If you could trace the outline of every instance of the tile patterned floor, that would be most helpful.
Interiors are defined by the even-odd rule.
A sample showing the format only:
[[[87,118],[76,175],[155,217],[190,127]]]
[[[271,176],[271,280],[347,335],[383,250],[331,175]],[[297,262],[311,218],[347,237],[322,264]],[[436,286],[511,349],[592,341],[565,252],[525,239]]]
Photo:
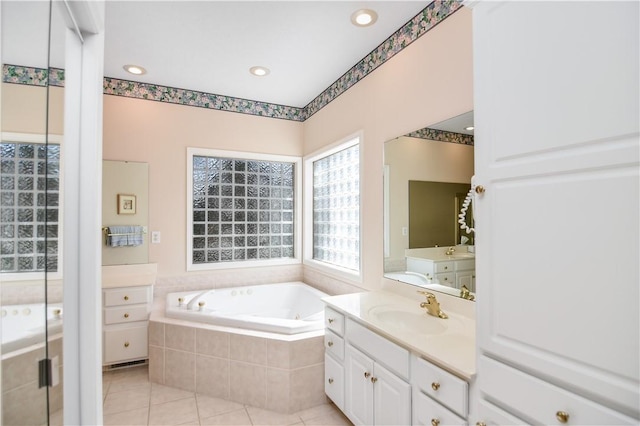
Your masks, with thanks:
[[[350,422],[333,404],[329,403],[293,414],[282,414],[221,399],[210,397],[149,382],[147,366],[138,367],[103,373],[104,425],[270,425],[327,425],[350,426]]]

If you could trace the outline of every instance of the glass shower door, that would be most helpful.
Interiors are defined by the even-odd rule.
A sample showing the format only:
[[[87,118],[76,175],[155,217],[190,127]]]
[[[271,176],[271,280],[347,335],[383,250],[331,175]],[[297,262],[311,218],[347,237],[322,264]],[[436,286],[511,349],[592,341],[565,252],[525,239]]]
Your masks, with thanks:
[[[2,425],[49,424],[62,424],[62,280],[60,244],[60,196],[61,184],[60,167],[63,138],[63,108],[64,28],[59,14],[49,1],[20,2],[16,1],[1,1],[3,82],[1,92],[2,112],[1,121],[2,139],[0,147],[1,162],[0,209],[0,315],[2,338],[0,374],[2,396],[0,403]]]

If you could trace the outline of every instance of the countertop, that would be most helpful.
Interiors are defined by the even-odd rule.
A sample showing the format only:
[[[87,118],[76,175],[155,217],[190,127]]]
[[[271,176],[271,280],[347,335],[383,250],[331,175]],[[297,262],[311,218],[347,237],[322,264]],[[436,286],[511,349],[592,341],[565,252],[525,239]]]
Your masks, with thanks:
[[[453,312],[447,311],[446,306],[441,305],[443,311],[449,315],[449,319],[442,319],[430,316],[419,306],[420,302],[393,293],[382,291],[366,292],[327,297],[322,299],[329,307],[353,317],[359,322],[393,342],[408,349],[414,353],[464,379],[471,380],[476,373],[475,319],[470,318]],[[416,314],[417,321],[422,321],[424,315],[425,329],[429,328],[428,321],[442,321],[447,328],[444,332],[429,334],[419,332],[419,323],[417,329],[383,321],[376,316],[376,312],[384,309],[401,311],[410,314]]]

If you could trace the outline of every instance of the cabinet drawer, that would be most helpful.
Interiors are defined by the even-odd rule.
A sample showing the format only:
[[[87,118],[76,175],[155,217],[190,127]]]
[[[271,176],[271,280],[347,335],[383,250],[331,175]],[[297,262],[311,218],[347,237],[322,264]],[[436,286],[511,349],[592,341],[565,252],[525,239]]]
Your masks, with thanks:
[[[340,337],[334,333],[328,330],[325,330],[325,335],[324,339],[325,347],[326,351],[336,357],[337,359],[342,360],[344,359],[344,340]]]
[[[142,287],[138,287],[116,288],[103,290],[103,300],[104,306],[109,306],[128,305],[146,303],[150,303],[149,291],[150,287],[146,286]]]
[[[442,273],[453,272],[454,270],[454,262],[452,261],[448,261],[446,262],[436,262],[435,265],[435,273]]]
[[[104,331],[104,356],[103,363],[107,364],[122,361],[144,358],[148,357],[148,328],[146,324],[145,326],[113,329]]]
[[[441,284],[450,286],[454,284],[455,280],[455,275],[454,271],[449,273],[444,273],[436,274],[435,277],[439,282]]]
[[[455,270],[458,271],[467,270],[471,270],[475,269],[475,259],[466,259],[464,260],[459,260],[455,261]]]
[[[326,328],[331,330],[340,336],[344,336],[344,315],[328,307],[325,307],[325,324]]]
[[[340,410],[344,411],[344,394],[345,390],[344,381],[344,367],[329,355],[325,354],[325,393],[336,405]]]
[[[466,417],[468,412],[468,383],[446,371],[420,358],[414,356],[412,359],[412,384],[417,387],[421,391],[443,404],[461,416]]]
[[[121,323],[126,323],[138,321],[146,321],[148,318],[148,305],[144,304],[145,305],[138,305],[104,308],[104,323],[105,325]]]
[[[414,392],[413,397],[413,417],[412,424],[424,426],[443,425],[466,425],[467,422],[446,408],[430,398],[421,392]]]
[[[633,419],[599,404],[535,377],[486,357],[481,357],[478,370],[483,372],[479,377],[480,390],[492,399],[500,402],[506,410],[511,410],[531,422],[549,425],[561,425],[556,413],[563,412],[569,415],[567,424],[590,425],[637,424],[637,420]]]
[[[405,380],[409,380],[409,352],[403,348],[375,333],[351,319],[347,319],[346,329],[347,334],[346,338],[352,345],[357,347],[368,354],[386,367],[394,372]]]
[[[489,426],[512,425],[527,425],[527,423],[508,413],[498,407],[483,399],[480,399],[478,403],[478,418],[475,424],[480,423]],[[474,424],[473,420],[471,423]]]

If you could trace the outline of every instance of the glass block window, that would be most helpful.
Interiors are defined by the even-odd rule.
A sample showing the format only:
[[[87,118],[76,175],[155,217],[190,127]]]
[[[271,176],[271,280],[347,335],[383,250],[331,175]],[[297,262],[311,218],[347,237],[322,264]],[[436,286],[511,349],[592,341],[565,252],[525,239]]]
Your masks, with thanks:
[[[352,144],[348,147],[313,161],[313,259],[358,272],[360,268],[360,220],[359,213],[360,197],[359,144]]]
[[[42,272],[41,271],[53,272],[58,270],[58,254],[59,234],[58,227],[60,188],[60,145],[54,144],[47,145],[36,143],[16,143],[3,141],[0,145],[0,159],[1,163],[0,180],[1,193],[0,198],[0,273]]]
[[[296,214],[295,209],[296,161],[281,161],[225,157],[193,154],[191,158],[192,163],[191,236],[191,265],[218,264],[254,261],[291,260],[296,258]]]

